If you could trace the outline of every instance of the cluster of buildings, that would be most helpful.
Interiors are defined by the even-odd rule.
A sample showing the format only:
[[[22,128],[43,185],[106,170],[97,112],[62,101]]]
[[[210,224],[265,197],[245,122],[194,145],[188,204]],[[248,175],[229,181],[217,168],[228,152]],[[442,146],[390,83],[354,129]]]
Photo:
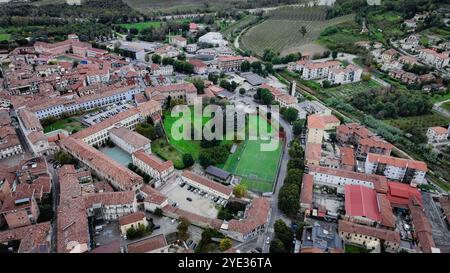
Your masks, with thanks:
[[[340,61],[330,60],[299,60],[301,61],[293,62],[288,64],[288,70],[293,71],[299,72],[302,79],[307,80],[328,80],[332,84],[341,84],[352,83],[357,82],[361,80],[362,73],[362,69],[356,65],[350,64],[343,66]]]
[[[307,117],[307,125],[305,159],[306,170],[303,176],[300,197],[300,210],[312,225],[305,230],[299,251],[303,253],[343,252],[346,245],[355,245],[373,252],[397,252],[401,251],[414,252],[441,252],[434,241],[430,222],[424,210],[424,203],[421,192],[417,185],[427,183],[425,176],[428,170],[425,162],[394,157],[390,155],[393,148],[391,144],[373,134],[366,127],[353,123],[340,125],[340,121],[331,115],[315,114]],[[330,134],[335,134],[336,147],[330,148]],[[442,211],[444,216],[447,203],[443,200]],[[337,222],[336,228],[328,227],[328,223]]]

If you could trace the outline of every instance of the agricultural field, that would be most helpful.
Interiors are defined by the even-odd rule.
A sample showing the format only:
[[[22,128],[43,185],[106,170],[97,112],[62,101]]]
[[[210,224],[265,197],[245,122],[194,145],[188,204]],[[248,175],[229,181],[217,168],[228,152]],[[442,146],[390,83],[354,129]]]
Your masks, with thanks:
[[[268,140],[263,140],[258,138],[257,140],[248,139],[241,143],[239,145],[235,153],[230,155],[223,168],[228,171],[242,178],[241,183],[247,186],[248,190],[259,192],[268,192],[272,191],[276,177],[278,166],[282,151],[282,145],[280,142],[274,151],[261,151],[261,144],[268,143]],[[251,118],[256,118],[258,123],[265,122],[264,120],[255,116],[251,116]],[[249,127],[252,127],[253,123],[249,122]],[[269,134],[272,129],[269,124]]]
[[[323,30],[327,27],[354,20],[354,15],[351,14],[323,21],[318,20],[314,21],[304,20],[269,19],[249,29],[241,38],[240,43],[243,49],[249,50],[256,54],[261,56],[265,49],[270,49],[283,55],[285,55],[301,51],[309,51],[313,53],[320,53],[325,50],[323,47],[315,43],[315,41]],[[303,25],[306,29],[306,32],[304,36],[300,30]],[[311,17],[303,16],[307,18]]]
[[[134,9],[144,13],[153,13],[157,12],[170,13],[194,13],[209,7],[218,8],[230,5],[234,2],[247,1],[245,0],[210,0],[206,3],[205,1],[191,0],[125,0],[124,2]]]
[[[413,117],[403,117],[395,119],[384,120],[385,122],[402,130],[413,126],[422,130],[426,131],[428,127],[439,126],[446,126],[450,123],[450,119],[443,116],[439,114],[433,112],[433,113],[426,115],[419,116]]]
[[[3,33],[1,33],[0,36],[0,41],[6,41],[11,39],[11,34]]]

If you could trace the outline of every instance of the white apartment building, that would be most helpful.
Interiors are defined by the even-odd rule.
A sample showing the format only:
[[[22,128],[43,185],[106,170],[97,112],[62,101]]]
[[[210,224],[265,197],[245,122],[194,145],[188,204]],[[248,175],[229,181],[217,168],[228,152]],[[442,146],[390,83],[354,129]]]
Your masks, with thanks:
[[[301,61],[297,63],[297,70],[301,72],[301,78],[307,80],[319,79],[328,78],[329,73],[330,69],[334,68],[338,68],[340,64],[340,62],[336,61],[314,62],[308,61]]]
[[[366,158],[365,165],[365,174],[374,174],[383,175],[387,177],[388,179],[400,181],[408,183],[416,183],[420,184],[426,182],[425,176],[427,172],[427,166],[425,162],[394,157],[385,155],[369,153]]]
[[[439,53],[433,50],[429,49],[422,49],[419,54],[419,55],[418,59],[423,62],[427,64],[431,65],[439,69],[441,69],[449,65],[450,60],[449,56],[450,52],[447,51],[442,53]]]
[[[450,129],[447,129],[443,127],[429,127],[426,134],[427,135],[428,143],[440,142],[445,141],[448,139]]]
[[[143,150],[144,152],[151,153],[151,141],[147,138],[143,136],[124,127],[116,126],[109,130],[109,136],[110,140],[123,150],[130,154],[134,153],[138,150]]]
[[[154,179],[155,179],[155,188],[159,188],[162,185],[171,177],[174,172],[174,167],[172,161],[168,160],[169,161],[164,161],[157,157],[157,156],[146,153],[144,150],[138,150],[132,154],[132,160],[134,165]]]
[[[23,133],[28,144],[32,151],[33,155],[38,156],[43,155],[47,155],[52,153],[52,148],[43,132],[43,129],[38,119],[35,114],[30,111],[26,109],[19,109],[18,112],[18,119],[20,128]]]
[[[174,72],[173,66],[171,65],[162,66],[158,65],[152,64],[151,69],[152,67],[152,74],[155,76],[168,76],[173,74]]]
[[[140,121],[141,117],[139,111],[135,108],[120,113],[112,117],[94,125],[76,133],[72,135],[73,138],[80,139],[90,145],[100,145],[106,142],[106,141],[110,136],[109,131],[115,127],[120,126],[133,130]]]
[[[355,65],[349,64],[347,67],[343,68],[340,67],[336,68],[332,68],[329,70],[328,79],[332,84],[339,84],[352,83],[357,82],[361,80],[362,70],[362,69]]]
[[[371,175],[360,173],[355,172],[342,169],[337,169],[319,166],[308,165],[309,174],[313,176],[314,184],[321,184],[337,188],[337,192],[344,194],[345,185],[359,185],[374,189],[380,191],[387,190],[387,185],[386,178],[382,176],[376,175]]]
[[[52,116],[58,117],[64,113],[73,113],[79,110],[89,110],[94,108],[101,107],[125,100],[132,100],[135,94],[142,92],[143,90],[140,86],[136,85],[116,88],[112,90],[90,95],[86,95],[81,97],[69,96],[53,98],[53,99],[43,103],[43,104],[34,106],[30,110],[36,113],[37,117],[41,119]]]
[[[209,32],[204,35],[200,37],[199,36],[198,42],[201,43],[205,43],[214,45],[222,47],[223,46],[227,45],[227,41],[223,39],[223,37],[221,33],[219,32]]]
[[[223,185],[219,183],[213,181],[203,176],[197,174],[193,172],[184,170],[181,177],[184,182],[194,187],[213,195],[221,198],[227,200],[231,197],[232,193],[232,188]]]
[[[186,47],[187,43],[187,39],[181,36],[177,35],[178,36],[171,36],[169,39],[170,44],[171,44],[177,47],[182,48]]]

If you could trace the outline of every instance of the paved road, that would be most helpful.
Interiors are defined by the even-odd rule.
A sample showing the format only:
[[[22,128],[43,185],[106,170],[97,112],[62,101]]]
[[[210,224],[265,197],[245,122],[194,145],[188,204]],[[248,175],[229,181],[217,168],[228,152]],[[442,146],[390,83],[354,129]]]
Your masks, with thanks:
[[[442,101],[437,103],[433,105],[433,109],[437,111],[448,118],[450,118],[450,112],[443,108],[442,105],[443,104],[447,102],[450,102],[450,98],[449,100]]]
[[[270,217],[266,231],[264,234],[262,234],[258,240],[258,245],[262,248],[264,253],[269,253],[269,244],[266,243],[266,238],[268,237],[273,238],[273,227],[276,220],[281,219],[285,221],[290,226],[290,219],[286,217],[283,213],[278,207],[278,197],[279,191],[283,184],[287,173],[287,164],[289,160],[288,145],[293,138],[292,128],[293,127],[281,118],[279,119],[280,127],[281,125],[286,133],[286,141],[284,144],[282,157],[275,188],[272,198],[272,208]]]

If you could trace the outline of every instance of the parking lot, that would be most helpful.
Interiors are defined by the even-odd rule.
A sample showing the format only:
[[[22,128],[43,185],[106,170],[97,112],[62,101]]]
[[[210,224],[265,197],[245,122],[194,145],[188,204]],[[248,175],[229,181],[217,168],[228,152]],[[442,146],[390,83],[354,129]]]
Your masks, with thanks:
[[[82,116],[84,122],[88,124],[93,125],[106,119],[116,115],[119,113],[127,110],[134,107],[134,106],[128,103],[123,102],[119,102],[114,104],[113,104],[97,111]]]
[[[199,191],[194,189],[186,184],[180,184],[180,179],[167,184],[160,191],[167,196],[168,196],[170,203],[177,206],[184,210],[200,215],[210,218],[216,218],[218,212],[215,206],[225,205],[225,202],[205,193]]]

